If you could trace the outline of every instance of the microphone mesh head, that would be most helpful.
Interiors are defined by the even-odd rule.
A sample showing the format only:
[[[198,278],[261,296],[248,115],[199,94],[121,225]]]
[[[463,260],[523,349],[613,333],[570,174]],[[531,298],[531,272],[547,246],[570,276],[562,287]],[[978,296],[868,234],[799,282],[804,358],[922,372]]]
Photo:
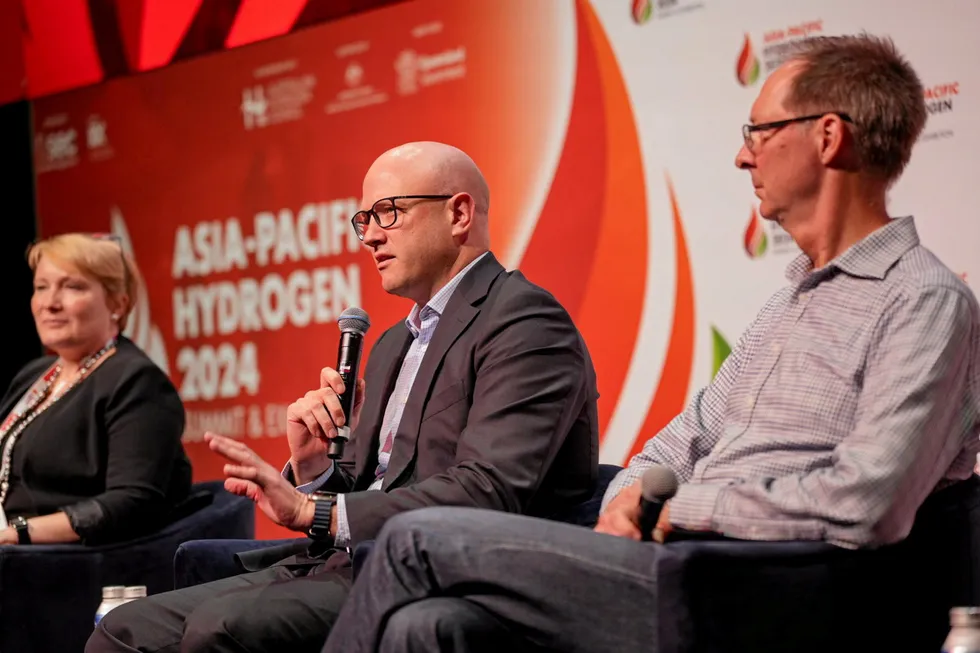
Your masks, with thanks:
[[[678,479],[672,470],[665,466],[661,465],[655,465],[644,472],[641,481],[641,490],[643,497],[649,501],[659,500],[664,501],[673,497],[677,490],[678,486]]]
[[[370,321],[367,313],[363,309],[356,307],[349,307],[341,313],[338,319],[339,328],[341,332],[355,332],[363,336],[370,327]]]

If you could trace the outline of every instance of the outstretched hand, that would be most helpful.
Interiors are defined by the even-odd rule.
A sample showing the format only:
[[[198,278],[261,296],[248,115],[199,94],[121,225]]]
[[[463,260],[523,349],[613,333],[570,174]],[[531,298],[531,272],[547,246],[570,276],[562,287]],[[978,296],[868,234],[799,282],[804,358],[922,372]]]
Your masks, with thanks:
[[[265,461],[242,442],[207,431],[204,438],[210,449],[230,461],[223,467],[226,478],[224,485],[229,492],[249,498],[275,523],[297,531],[307,531],[312,524],[313,505],[307,496],[300,492],[275,468]]]

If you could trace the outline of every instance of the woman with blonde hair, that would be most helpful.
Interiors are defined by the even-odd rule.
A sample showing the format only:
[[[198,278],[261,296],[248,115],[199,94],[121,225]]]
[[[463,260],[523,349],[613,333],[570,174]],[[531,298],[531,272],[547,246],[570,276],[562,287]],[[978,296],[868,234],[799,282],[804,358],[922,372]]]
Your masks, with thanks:
[[[139,291],[139,272],[116,238],[108,235],[63,234],[38,242],[27,250],[34,283],[31,307],[40,341],[52,354],[28,363],[13,379],[0,407],[0,544],[120,541],[155,530],[167,523],[175,506],[189,495],[192,469],[181,444],[185,415],[179,395],[165,373],[122,333]]]

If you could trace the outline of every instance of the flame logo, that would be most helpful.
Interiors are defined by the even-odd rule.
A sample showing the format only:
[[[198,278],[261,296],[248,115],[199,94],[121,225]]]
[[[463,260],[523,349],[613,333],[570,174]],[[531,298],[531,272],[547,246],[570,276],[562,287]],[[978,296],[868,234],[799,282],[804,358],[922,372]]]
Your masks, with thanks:
[[[653,4],[652,0],[632,0],[632,17],[637,24],[642,24],[648,21],[652,17],[653,9]]]
[[[768,238],[761,220],[753,206],[744,235],[744,248],[749,257],[753,259],[760,257],[766,252],[768,244]]]
[[[149,302],[144,281],[144,286],[138,294],[137,301],[123,334],[130,339],[147,354],[147,356],[169,376],[169,367],[167,353],[160,329],[151,320]],[[120,238],[122,248],[126,254],[135,260],[135,256],[125,220],[118,207],[111,207],[111,232]]]
[[[754,52],[749,35],[746,33],[744,39],[744,43],[737,60],[736,69],[736,76],[739,83],[743,86],[749,86],[755,83],[759,77],[760,69],[760,63]]]

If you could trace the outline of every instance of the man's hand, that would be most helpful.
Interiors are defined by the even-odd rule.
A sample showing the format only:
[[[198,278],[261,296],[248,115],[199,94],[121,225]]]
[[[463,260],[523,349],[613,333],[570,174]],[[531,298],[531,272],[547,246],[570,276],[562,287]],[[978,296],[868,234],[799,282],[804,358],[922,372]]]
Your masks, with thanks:
[[[307,532],[313,523],[313,502],[289,483],[279,471],[263,460],[243,443],[211,432],[206,432],[204,438],[211,450],[225,457],[230,463],[223,466],[226,477],[224,485],[229,492],[250,498],[275,523],[297,531]]]
[[[652,535],[654,541],[662,544],[673,529],[669,517],[670,503],[668,499],[664,504],[659,516]]]
[[[290,462],[297,485],[312,481],[324,472],[332,462],[327,455],[330,440],[337,436],[337,429],[346,425],[339,398],[346,388],[337,370],[327,367],[320,372],[320,388],[310,391],[287,408],[286,434],[291,455]],[[361,378],[357,383],[350,427],[352,431],[357,425],[365,394],[365,382]]]
[[[640,480],[632,485],[625,488],[609,503],[599,518],[594,530],[598,532],[628,538],[639,541],[642,537],[640,526],[640,503],[642,495],[642,484]],[[669,520],[669,501],[664,504],[652,535],[654,541],[663,543],[668,534],[673,530]]]
[[[641,490],[641,481],[635,483],[625,488],[611,501],[600,516],[593,531],[636,540],[641,540],[641,532],[639,526]]]

